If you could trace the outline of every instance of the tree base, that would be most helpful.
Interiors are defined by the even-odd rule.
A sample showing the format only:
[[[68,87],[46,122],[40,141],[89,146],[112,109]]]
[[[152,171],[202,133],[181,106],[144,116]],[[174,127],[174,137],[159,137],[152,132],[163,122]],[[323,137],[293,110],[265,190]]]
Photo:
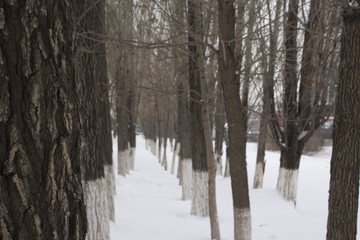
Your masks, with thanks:
[[[182,200],[190,200],[192,196],[192,160],[190,159],[183,159],[182,161],[181,159],[181,164],[182,172],[181,170],[182,176],[182,185],[181,183],[182,189]]]
[[[263,186],[263,180],[264,174],[265,162],[260,162],[256,164],[256,166],[254,178],[253,188],[255,189],[262,188]]]
[[[291,201],[296,205],[297,190],[298,180],[298,169],[294,170],[282,168],[280,168],[279,173],[277,185],[277,190],[280,194],[285,200]]]
[[[193,171],[192,174],[193,187],[192,188],[192,199],[191,214],[196,216],[205,217],[209,216],[209,209],[208,188],[208,172],[203,172]]]
[[[87,227],[87,232],[86,239],[88,240],[99,239],[110,240],[109,213],[109,204],[107,192],[107,185],[105,177],[100,179],[92,180],[84,183],[84,197],[86,209],[88,226]]]
[[[234,239],[237,240],[251,240],[251,218],[250,209],[242,209],[234,208]]]

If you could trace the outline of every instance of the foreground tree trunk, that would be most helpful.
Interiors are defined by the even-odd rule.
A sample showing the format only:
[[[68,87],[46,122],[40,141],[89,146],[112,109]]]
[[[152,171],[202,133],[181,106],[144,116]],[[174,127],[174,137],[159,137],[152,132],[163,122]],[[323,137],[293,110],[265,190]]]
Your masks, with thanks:
[[[250,205],[248,189],[248,182],[246,164],[246,140],[244,134],[244,121],[241,101],[239,95],[239,83],[236,79],[236,65],[234,57],[235,21],[235,15],[234,0],[224,1],[218,0],[219,8],[219,30],[220,30],[218,59],[220,74],[224,97],[226,115],[228,124],[229,146],[229,156],[231,180],[234,214],[234,240],[247,240],[251,239],[251,224]]]
[[[202,37],[201,28],[201,1],[197,0],[188,0],[189,42],[188,48],[189,50],[189,78],[190,100],[191,135],[192,145],[192,167],[193,171],[192,178],[193,185],[191,214],[204,217],[209,215],[208,196],[208,167],[206,155],[206,148],[203,125],[202,126],[201,92],[201,75],[202,61],[201,54],[203,53],[201,45],[196,42]]]
[[[356,7],[352,8],[344,0],[345,4],[342,16],[343,16],[344,26],[342,34],[340,58],[340,77],[339,81],[334,125],[333,132],[333,147],[331,163],[331,171],[329,197],[329,212],[327,226],[327,240],[333,240],[342,239],[355,240],[357,233],[357,221],[358,209],[360,152],[359,146],[360,144],[360,131],[359,127],[360,121],[360,107],[359,102],[360,80],[360,41],[359,37],[360,33],[360,10]]]
[[[0,239],[85,239],[87,224],[82,185],[81,180],[80,137],[79,114],[76,89],[78,84],[76,79],[74,55],[74,28],[73,9],[76,3],[61,1],[25,1],[1,1],[0,6],[0,230]]]

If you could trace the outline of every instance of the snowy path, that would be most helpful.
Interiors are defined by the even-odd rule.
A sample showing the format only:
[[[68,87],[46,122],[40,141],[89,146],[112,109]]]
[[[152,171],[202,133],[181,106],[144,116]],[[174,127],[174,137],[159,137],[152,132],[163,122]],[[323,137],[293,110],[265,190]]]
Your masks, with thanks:
[[[137,139],[137,148],[135,164],[135,169],[126,178],[116,175],[117,194],[115,198],[115,223],[111,221],[111,240],[210,240],[210,226],[208,218],[200,218],[190,215],[190,201],[181,201],[181,189],[175,176],[164,170],[160,165],[157,158],[145,149],[145,141],[140,135]],[[331,148],[327,148],[313,156],[303,156],[300,165],[297,205],[296,210],[292,204],[281,199],[275,190],[279,165],[279,152],[266,152],[267,163],[264,179],[264,188],[259,190],[252,190],[252,183],[256,158],[256,143],[249,143],[247,149],[247,158],[252,220],[252,240],[314,240],[325,239],[326,231],[327,206],[329,175],[329,165],[331,153]],[[233,240],[232,198],[230,184],[230,180],[217,177],[217,197],[221,236],[223,240]],[[117,151],[116,144],[114,144],[114,159],[117,159]],[[168,158],[169,164],[173,154],[168,151]]]
[[[175,176],[163,170],[158,162],[158,159],[149,152],[145,150],[145,144],[143,138],[138,138],[135,166],[135,170],[125,177],[116,176],[117,194],[115,197],[116,220],[116,224],[111,223],[111,239],[136,240],[144,239],[159,240],[164,240],[205,239],[209,230],[208,222],[203,219],[192,216],[190,216],[190,201],[181,201],[181,189]],[[167,157],[172,157],[172,154]]]

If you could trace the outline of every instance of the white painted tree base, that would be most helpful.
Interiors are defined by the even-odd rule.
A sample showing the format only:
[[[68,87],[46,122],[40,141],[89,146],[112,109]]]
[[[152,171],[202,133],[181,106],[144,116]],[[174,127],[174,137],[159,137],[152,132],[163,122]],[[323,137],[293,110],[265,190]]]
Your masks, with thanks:
[[[182,172],[181,170],[182,176],[182,200],[190,200],[192,196],[192,186],[193,188],[192,179],[192,160],[190,159],[183,159],[181,162]]]
[[[145,149],[148,150],[149,150],[150,143],[150,139],[147,139],[146,137],[145,142]]]
[[[113,221],[115,221],[115,212],[114,201],[114,197],[116,194],[116,190],[115,179],[114,170],[112,165],[105,165],[104,167],[106,186],[106,192],[108,200],[109,212],[109,219]]]
[[[207,172],[203,172],[193,171],[192,174],[193,187],[192,188],[192,199],[191,214],[196,216],[205,217],[209,216],[209,209],[208,188],[208,174]]]
[[[264,163],[259,162],[259,163],[256,164],[255,174],[254,175],[254,182],[253,187],[254,189],[261,188],[263,187],[263,183],[264,169]]]
[[[157,148],[156,141],[150,140],[149,139],[149,144],[151,153],[155,156],[156,156],[156,152]]]
[[[175,160],[177,155],[178,157],[180,150],[180,143],[176,143],[175,148],[173,152],[172,160],[171,169],[171,174],[174,174],[175,170]]]
[[[109,223],[110,214],[109,211],[109,205],[107,191],[107,184],[105,178],[101,178],[96,180],[83,183],[84,189],[84,197],[87,215],[88,226],[87,231],[86,239],[89,240],[98,240],[96,239],[108,240],[110,239],[109,232],[110,232]]]
[[[277,185],[277,190],[280,194],[285,200],[291,201],[296,205],[297,190],[298,180],[298,168],[297,170],[293,170],[282,168],[280,168],[279,173]]]
[[[129,156],[129,150],[125,150],[123,151],[119,151],[118,154],[118,174],[122,176],[127,176],[125,175],[129,173],[130,166],[129,161],[130,163]]]
[[[251,240],[251,218],[250,209],[242,209],[234,208],[234,240]]]

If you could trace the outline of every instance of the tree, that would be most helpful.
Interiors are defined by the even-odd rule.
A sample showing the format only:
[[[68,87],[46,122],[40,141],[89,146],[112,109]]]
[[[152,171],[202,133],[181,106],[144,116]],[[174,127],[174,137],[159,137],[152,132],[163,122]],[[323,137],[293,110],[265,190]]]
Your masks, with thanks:
[[[192,191],[192,153],[191,128],[189,106],[189,83],[188,76],[189,78],[188,69],[188,61],[186,58],[186,52],[178,47],[173,48],[174,53],[174,72],[177,89],[178,133],[178,137],[180,146],[179,157],[179,166],[178,170],[180,173],[180,180],[182,188],[182,199],[185,200],[191,199]],[[173,21],[171,21],[171,31],[174,36],[172,40],[174,44],[180,44],[186,41],[186,35],[183,29],[186,24],[186,18],[183,17],[186,15],[186,2],[174,0],[173,5]]]
[[[264,55],[261,60],[264,73],[263,80],[263,90],[262,94],[263,102],[263,106],[261,115],[257,154],[256,167],[254,177],[254,182],[253,189],[262,188],[263,184],[263,178],[265,170],[265,154],[266,140],[268,129],[268,124],[270,109],[270,103],[269,105],[271,91],[273,90],[272,82],[275,76],[276,53],[277,51],[278,39],[280,23],[279,19],[282,3],[281,1],[277,1],[276,6],[275,16],[274,23],[272,23],[271,10],[270,0],[267,0],[267,8],[270,20],[269,27],[269,49],[269,60],[267,60],[265,46],[266,46],[264,36],[262,36],[261,40],[262,42],[261,47],[261,51]]]
[[[112,164],[112,146],[109,95],[109,90],[110,86],[108,81],[105,42],[103,38],[105,34],[105,1],[98,2],[93,0],[77,1],[77,31],[76,36],[78,79],[79,80],[78,89],[80,101],[80,122],[82,131],[81,140],[82,152],[81,156],[84,167],[84,179],[83,183],[88,223],[87,239],[110,239],[109,218],[114,220],[114,207],[113,196],[115,193],[115,182]]]
[[[327,226],[327,240],[344,239],[356,239],[357,229],[357,225],[360,163],[359,158],[360,152],[358,147],[360,143],[359,139],[360,109],[359,101],[360,81],[360,58],[359,54],[360,50],[360,41],[359,37],[360,31],[360,13],[358,1],[341,1],[343,5],[343,10],[342,14],[344,27],[342,33],[340,59],[340,76],[337,94],[334,125],[333,130],[333,148],[331,161],[330,178],[329,203],[328,207],[329,211]]]
[[[203,52],[202,46],[198,43],[202,38],[202,15],[201,2],[197,0],[188,0],[188,16],[189,34],[188,39],[189,43],[188,47],[189,53],[189,79],[190,101],[191,135],[192,143],[192,166],[193,172],[192,179],[193,183],[192,202],[191,213],[198,216],[209,216],[208,195],[208,190],[207,186],[208,178],[208,167],[206,153],[204,131],[202,123],[202,117],[201,98],[202,94],[201,87],[201,74],[203,66],[202,56]]]
[[[115,105],[116,131],[118,139],[118,174],[124,176],[129,173],[130,169],[134,166],[134,161],[136,142],[135,132],[136,128],[135,126],[136,118],[135,109],[136,89],[134,51],[130,46],[125,46],[122,42],[133,40],[133,17],[134,19],[133,1],[114,0],[109,2],[108,7],[108,27],[109,37],[116,40],[109,42],[108,46],[109,72],[115,89],[114,93]]]
[[[269,123],[273,138],[277,144],[281,151],[280,164],[277,186],[277,190],[284,199],[291,201],[296,205],[297,186],[300,162],[301,157],[306,143],[318,128],[326,119],[331,111],[329,111],[327,92],[325,87],[327,78],[325,72],[327,68],[327,60],[329,57],[329,50],[324,43],[329,43],[333,44],[329,37],[325,40],[324,17],[325,13],[324,7],[330,5],[325,5],[324,1],[310,1],[309,11],[305,20],[304,39],[301,58],[302,62],[299,75],[298,71],[299,67],[298,60],[298,38],[299,30],[298,26],[299,18],[298,14],[299,10],[299,0],[290,0],[288,6],[288,10],[284,27],[285,46],[282,88],[283,93],[281,103],[276,107],[274,84],[274,78],[268,82],[273,90],[269,93],[270,113],[271,115]]]
[[[73,9],[77,5],[73,2],[57,1],[45,2],[44,1],[25,1],[0,2],[0,140],[0,239],[85,239],[87,224],[82,185],[80,149],[81,145],[77,91],[78,82],[76,76],[75,62]]]
[[[235,45],[235,13],[234,0],[224,1],[218,0],[219,12],[219,47],[218,60],[220,76],[223,91],[226,115],[227,116],[229,141],[229,155],[231,182],[233,198],[234,220],[234,240],[244,240],[251,239],[251,224],[250,205],[248,189],[248,183],[246,165],[246,146],[244,132],[244,122],[242,104],[239,95],[240,84],[237,79],[236,72]]]

